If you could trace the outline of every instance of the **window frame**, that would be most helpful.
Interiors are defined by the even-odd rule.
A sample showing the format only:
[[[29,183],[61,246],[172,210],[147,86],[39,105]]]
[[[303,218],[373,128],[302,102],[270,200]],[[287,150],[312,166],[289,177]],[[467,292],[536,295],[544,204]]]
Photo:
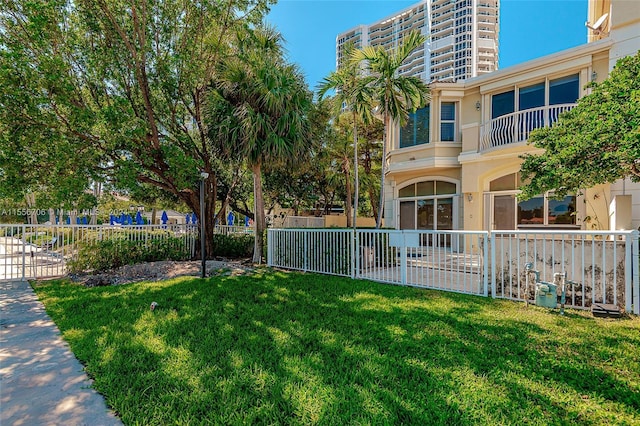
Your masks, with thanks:
[[[432,123],[431,116],[431,104],[427,104],[425,107],[417,109],[414,113],[410,113],[408,123],[404,126],[398,126],[398,149],[410,148],[423,145],[427,145],[431,143],[431,127]],[[419,111],[424,109],[428,110],[426,114],[427,120],[427,132],[426,130],[427,139],[426,141],[418,143],[417,132],[417,124],[416,117]],[[403,129],[407,128],[411,123],[413,126],[411,130],[412,135],[411,139],[412,143],[411,144],[403,145],[403,139],[402,135]]]
[[[535,198],[543,197],[543,208],[542,206],[543,222],[540,224],[519,224],[518,206],[520,202],[517,196],[521,194],[521,190],[502,190],[500,191],[488,191],[484,193],[490,196],[490,204],[488,222],[488,229],[494,230],[495,219],[494,202],[495,196],[514,195],[514,216],[515,230],[540,229],[555,229],[578,230],[583,228],[579,218],[583,216],[580,206],[581,195],[573,194],[567,194],[565,198],[570,196],[575,197],[575,208],[574,212],[575,223],[571,224],[549,224],[549,202],[554,200],[553,195],[553,191],[548,191],[541,195],[537,195]]]
[[[577,78],[578,91],[576,100],[570,103],[576,103],[581,96],[581,88],[584,84],[581,83],[581,74],[580,70],[575,70],[567,74],[549,76],[520,82],[510,86],[501,88],[490,94],[488,103],[491,107],[488,115],[493,120],[506,115],[537,108],[545,108],[557,105],[561,105],[566,103],[551,103],[551,88],[554,82],[569,81],[573,78]],[[540,84],[544,84],[544,104],[540,106],[524,109],[521,108],[520,101],[521,99],[520,90],[531,88]],[[494,97],[501,95],[505,96],[513,91],[513,112],[494,116]]]
[[[458,142],[458,136],[458,102],[454,101],[442,100],[440,103],[440,107],[439,140],[442,142]],[[442,109],[445,104],[453,106],[453,120],[443,120],[443,111]],[[452,140],[447,140],[443,139],[443,124],[448,124],[453,126],[452,135]]]
[[[401,215],[402,203],[410,202],[413,203],[413,226],[412,230],[426,230],[418,227],[418,201],[426,201],[433,204],[433,215],[432,219],[433,225],[433,230],[438,230],[438,211],[439,201],[444,199],[451,200],[451,203],[442,203],[445,204],[451,204],[452,217],[451,230],[459,229],[459,198],[460,182],[454,179],[442,177],[429,177],[427,178],[420,178],[406,182],[400,187],[396,189],[396,196],[394,200],[396,208],[396,229],[408,229],[406,228],[401,228]],[[417,185],[425,182],[431,182],[433,185],[433,195],[417,195]],[[453,184],[455,192],[442,194],[438,194],[437,186],[438,182]],[[414,186],[414,196],[400,197],[400,191],[410,186]]]

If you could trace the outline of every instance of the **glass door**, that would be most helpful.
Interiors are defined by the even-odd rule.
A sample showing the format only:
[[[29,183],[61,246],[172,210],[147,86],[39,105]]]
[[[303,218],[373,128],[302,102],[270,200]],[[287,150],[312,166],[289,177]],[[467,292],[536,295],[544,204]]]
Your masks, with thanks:
[[[495,195],[493,198],[493,223],[492,229],[497,230],[512,230],[516,229],[515,212],[515,195],[511,194],[507,195]]]
[[[415,229],[415,201],[401,201],[400,204],[400,229]]]
[[[417,224],[416,229],[427,230],[434,230],[434,200],[417,200],[417,216],[418,220]]]

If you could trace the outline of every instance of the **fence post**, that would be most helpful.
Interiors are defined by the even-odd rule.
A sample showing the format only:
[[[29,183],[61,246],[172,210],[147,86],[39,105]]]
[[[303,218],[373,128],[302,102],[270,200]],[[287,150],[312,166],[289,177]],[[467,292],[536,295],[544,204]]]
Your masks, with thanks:
[[[629,233],[625,235],[625,312],[631,312],[633,303],[633,298],[634,294],[632,285],[633,279],[633,264],[634,260],[633,253],[633,233]]]
[[[356,229],[354,232],[355,243],[354,246],[354,271],[354,278],[360,278],[360,256],[359,231]]]
[[[631,266],[633,273],[633,281],[632,285],[633,287],[632,291],[633,297],[633,310],[636,315],[640,315],[640,250],[640,233],[637,229],[631,232],[631,238],[633,246],[632,248],[632,252],[630,257],[632,265]]]
[[[483,276],[484,296],[488,298],[488,285],[489,287],[488,277],[489,269],[488,254],[489,246],[488,248],[489,240],[489,232],[483,234]],[[494,298],[495,298],[495,292],[491,291]]]
[[[26,225],[22,225],[21,237],[20,241],[22,241],[22,276],[21,280],[24,281],[26,280],[26,234]]]
[[[354,229],[349,233],[351,234],[350,243],[350,248],[351,254],[350,258],[351,274],[351,278],[355,280],[355,274],[356,268],[355,264],[356,260],[356,253],[355,249],[356,245],[356,230]]]
[[[273,243],[272,245],[273,234],[272,229],[267,229],[267,266],[272,267],[272,251]]]
[[[492,298],[496,298],[497,291],[496,288],[496,259],[495,240],[492,232],[488,232],[487,239],[488,244],[491,246],[491,261],[490,259],[491,265],[491,284]]]
[[[400,231],[402,234],[402,245],[400,248],[401,260],[400,264],[401,268],[401,281],[402,285],[407,285],[407,270],[408,266],[407,255],[407,247],[405,239],[405,231]]]
[[[303,269],[306,273],[308,266],[308,237],[309,233],[305,230],[303,232],[302,230],[303,240],[303,248],[304,246],[303,255]]]

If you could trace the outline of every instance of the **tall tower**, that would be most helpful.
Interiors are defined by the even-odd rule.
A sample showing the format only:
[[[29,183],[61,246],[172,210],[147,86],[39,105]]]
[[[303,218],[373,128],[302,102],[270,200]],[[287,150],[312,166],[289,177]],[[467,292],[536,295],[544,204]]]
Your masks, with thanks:
[[[463,80],[496,70],[498,61],[499,0],[423,0],[371,24],[357,26],[338,35],[336,39],[336,65],[338,69],[344,59],[343,52],[345,45],[350,42],[357,48],[368,46],[382,46],[387,50],[398,46],[406,34],[417,29],[428,38],[422,48],[416,50],[407,60],[400,70],[402,74],[417,76],[427,82],[434,80]]]

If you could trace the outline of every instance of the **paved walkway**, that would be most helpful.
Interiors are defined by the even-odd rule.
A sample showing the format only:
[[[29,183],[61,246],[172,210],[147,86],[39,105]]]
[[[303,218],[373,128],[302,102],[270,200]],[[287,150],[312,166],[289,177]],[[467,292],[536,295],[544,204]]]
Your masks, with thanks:
[[[48,316],[29,284],[25,282],[0,282],[0,422],[1,426],[18,425],[38,426],[43,425],[122,425],[121,421],[108,410],[103,397],[91,388],[91,383],[80,364],[61,337],[58,329]]]

